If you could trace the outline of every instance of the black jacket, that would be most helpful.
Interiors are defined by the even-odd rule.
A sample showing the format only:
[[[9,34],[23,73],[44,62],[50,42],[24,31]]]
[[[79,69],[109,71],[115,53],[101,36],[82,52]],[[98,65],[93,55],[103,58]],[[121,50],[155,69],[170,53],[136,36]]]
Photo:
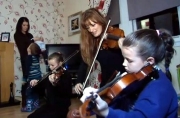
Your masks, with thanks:
[[[72,87],[72,80],[68,71],[64,71],[64,74],[63,74],[58,78],[59,80],[57,84],[55,85],[57,86],[53,86],[51,82],[50,82],[48,77],[45,79],[35,87],[36,90],[41,89],[42,91],[43,87],[45,91],[46,89],[46,94],[47,102],[46,104],[51,107],[62,108],[68,108],[71,104]]]

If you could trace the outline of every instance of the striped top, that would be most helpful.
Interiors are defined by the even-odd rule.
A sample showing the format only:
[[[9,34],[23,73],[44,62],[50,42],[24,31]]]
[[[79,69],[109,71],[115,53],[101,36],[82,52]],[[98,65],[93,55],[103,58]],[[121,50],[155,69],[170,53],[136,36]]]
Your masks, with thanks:
[[[27,62],[26,60],[27,64],[27,73],[28,71],[27,75],[28,75],[25,81],[27,82],[33,80],[34,79],[38,80],[41,79],[41,72],[39,60],[39,56],[29,55],[27,57]]]

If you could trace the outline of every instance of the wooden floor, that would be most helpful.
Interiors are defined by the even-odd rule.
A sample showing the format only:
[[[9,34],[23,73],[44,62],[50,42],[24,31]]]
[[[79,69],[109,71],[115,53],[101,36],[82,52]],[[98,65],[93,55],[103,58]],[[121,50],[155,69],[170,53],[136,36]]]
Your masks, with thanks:
[[[0,118],[27,118],[27,117],[30,113],[25,112],[21,112],[20,109],[20,105],[16,106],[8,107],[0,108]],[[81,101],[80,103],[79,99],[74,98],[70,101],[72,101],[72,106],[71,104],[70,109],[76,108],[81,105]],[[93,117],[89,117],[92,118],[97,118],[95,116],[91,116]],[[178,113],[179,115],[180,113],[180,109]],[[21,99],[17,98],[15,98],[19,100]],[[177,117],[180,118],[180,116]]]
[[[0,118],[27,118],[27,117],[31,112],[30,113],[26,112],[21,112],[20,109],[20,105],[16,106],[8,107],[0,108]],[[81,105],[81,101],[80,103],[79,99],[74,98],[70,101],[72,101],[72,106],[71,104],[70,109],[76,108]],[[97,118],[94,116],[90,117],[93,118]],[[21,99],[17,98],[15,98],[19,100]]]

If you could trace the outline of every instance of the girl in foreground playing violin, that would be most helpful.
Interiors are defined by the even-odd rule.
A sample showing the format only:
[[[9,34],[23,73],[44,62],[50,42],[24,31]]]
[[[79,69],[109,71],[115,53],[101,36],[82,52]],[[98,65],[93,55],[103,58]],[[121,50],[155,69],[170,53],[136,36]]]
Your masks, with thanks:
[[[60,75],[57,71],[58,74],[53,74],[49,75],[48,79],[45,80],[45,84],[46,94],[47,99],[46,103],[34,112],[27,117],[30,118],[66,118],[67,114],[69,110],[69,106],[71,105],[71,101],[72,87],[72,83],[70,75],[67,71],[62,71],[64,72],[60,72]],[[51,71],[58,67],[62,65],[63,59],[62,54],[55,52],[48,57],[48,63]]]
[[[167,31],[162,29],[161,30],[141,29],[143,30],[138,30],[130,34],[123,40],[119,39],[119,44],[121,48],[124,58],[124,62],[123,64],[128,74],[133,73],[137,73],[142,68],[148,64],[152,65],[155,69],[157,75],[152,77],[148,77],[143,79],[145,83],[143,81],[139,81],[139,83],[135,84],[137,88],[131,90],[128,94],[119,94],[115,100],[111,104],[109,108],[108,105],[97,93],[97,89],[89,87],[84,90],[81,100],[84,103],[89,96],[95,96],[96,107],[92,110],[100,116],[108,118],[177,118],[178,104],[177,95],[171,83],[171,75],[169,71],[169,66],[175,50],[173,48],[174,41],[171,35]],[[164,65],[167,70],[163,73],[157,64],[164,61]],[[120,101],[124,99],[122,98],[126,98],[126,104],[122,107],[123,102]],[[146,81],[148,78],[148,82]]]

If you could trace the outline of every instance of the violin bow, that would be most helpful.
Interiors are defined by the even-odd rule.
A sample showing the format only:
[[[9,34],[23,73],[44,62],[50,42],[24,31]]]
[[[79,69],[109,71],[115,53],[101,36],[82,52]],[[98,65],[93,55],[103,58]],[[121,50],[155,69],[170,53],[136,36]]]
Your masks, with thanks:
[[[65,69],[62,67],[63,63],[64,64],[68,61],[80,51],[78,50],[77,50],[74,52],[62,62],[61,66],[58,67],[54,69],[53,69],[51,73],[55,72],[61,68]]]
[[[99,45],[94,58],[90,68],[88,74],[84,83],[83,84],[83,91],[87,83],[88,78],[89,80],[90,73],[92,69],[98,54],[102,44],[103,40],[106,36],[106,32],[108,28],[111,21],[110,19],[108,22],[105,30],[102,37],[101,38],[100,43],[99,41]]]

